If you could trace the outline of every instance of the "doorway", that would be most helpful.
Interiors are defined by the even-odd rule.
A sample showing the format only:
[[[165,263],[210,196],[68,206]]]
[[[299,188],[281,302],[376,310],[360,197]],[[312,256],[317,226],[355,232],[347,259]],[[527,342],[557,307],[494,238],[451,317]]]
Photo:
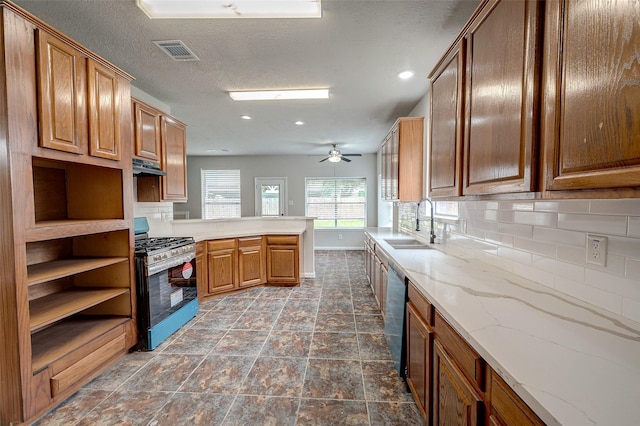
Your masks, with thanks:
[[[257,177],[255,179],[255,216],[287,216],[287,177],[273,177],[269,178]]]

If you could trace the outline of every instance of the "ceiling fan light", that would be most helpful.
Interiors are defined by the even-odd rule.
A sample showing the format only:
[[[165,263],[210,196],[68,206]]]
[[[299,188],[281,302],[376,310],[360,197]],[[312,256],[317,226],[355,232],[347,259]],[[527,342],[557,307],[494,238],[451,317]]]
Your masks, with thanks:
[[[328,161],[335,163],[342,161],[340,156],[330,156],[328,159]]]

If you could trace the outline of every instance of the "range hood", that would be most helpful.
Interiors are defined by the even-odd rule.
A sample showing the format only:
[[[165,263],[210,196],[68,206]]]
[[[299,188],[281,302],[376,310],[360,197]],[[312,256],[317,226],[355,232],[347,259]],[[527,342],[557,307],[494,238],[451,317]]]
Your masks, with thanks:
[[[138,158],[132,158],[133,172],[133,176],[166,176],[166,172],[162,171],[159,163],[140,159]]]

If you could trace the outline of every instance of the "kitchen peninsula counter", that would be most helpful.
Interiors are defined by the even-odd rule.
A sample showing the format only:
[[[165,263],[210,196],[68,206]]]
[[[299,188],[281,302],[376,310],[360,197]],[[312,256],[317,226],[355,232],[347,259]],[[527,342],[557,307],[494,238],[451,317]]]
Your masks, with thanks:
[[[436,245],[434,249],[394,249],[384,240],[390,238],[412,238],[385,228],[365,228],[366,232],[420,291],[455,329],[541,418],[548,425],[636,425],[640,416],[640,324],[579,301],[550,288],[484,263],[477,259],[444,253],[445,246]]]

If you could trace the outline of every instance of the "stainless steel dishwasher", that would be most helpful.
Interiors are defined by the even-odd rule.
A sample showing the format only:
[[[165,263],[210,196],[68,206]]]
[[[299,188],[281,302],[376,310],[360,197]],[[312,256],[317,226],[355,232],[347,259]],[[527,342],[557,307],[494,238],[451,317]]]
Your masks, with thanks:
[[[408,297],[405,276],[393,262],[389,260],[388,269],[388,278],[385,309],[385,336],[389,346],[399,377],[406,378],[406,335],[405,312]]]

